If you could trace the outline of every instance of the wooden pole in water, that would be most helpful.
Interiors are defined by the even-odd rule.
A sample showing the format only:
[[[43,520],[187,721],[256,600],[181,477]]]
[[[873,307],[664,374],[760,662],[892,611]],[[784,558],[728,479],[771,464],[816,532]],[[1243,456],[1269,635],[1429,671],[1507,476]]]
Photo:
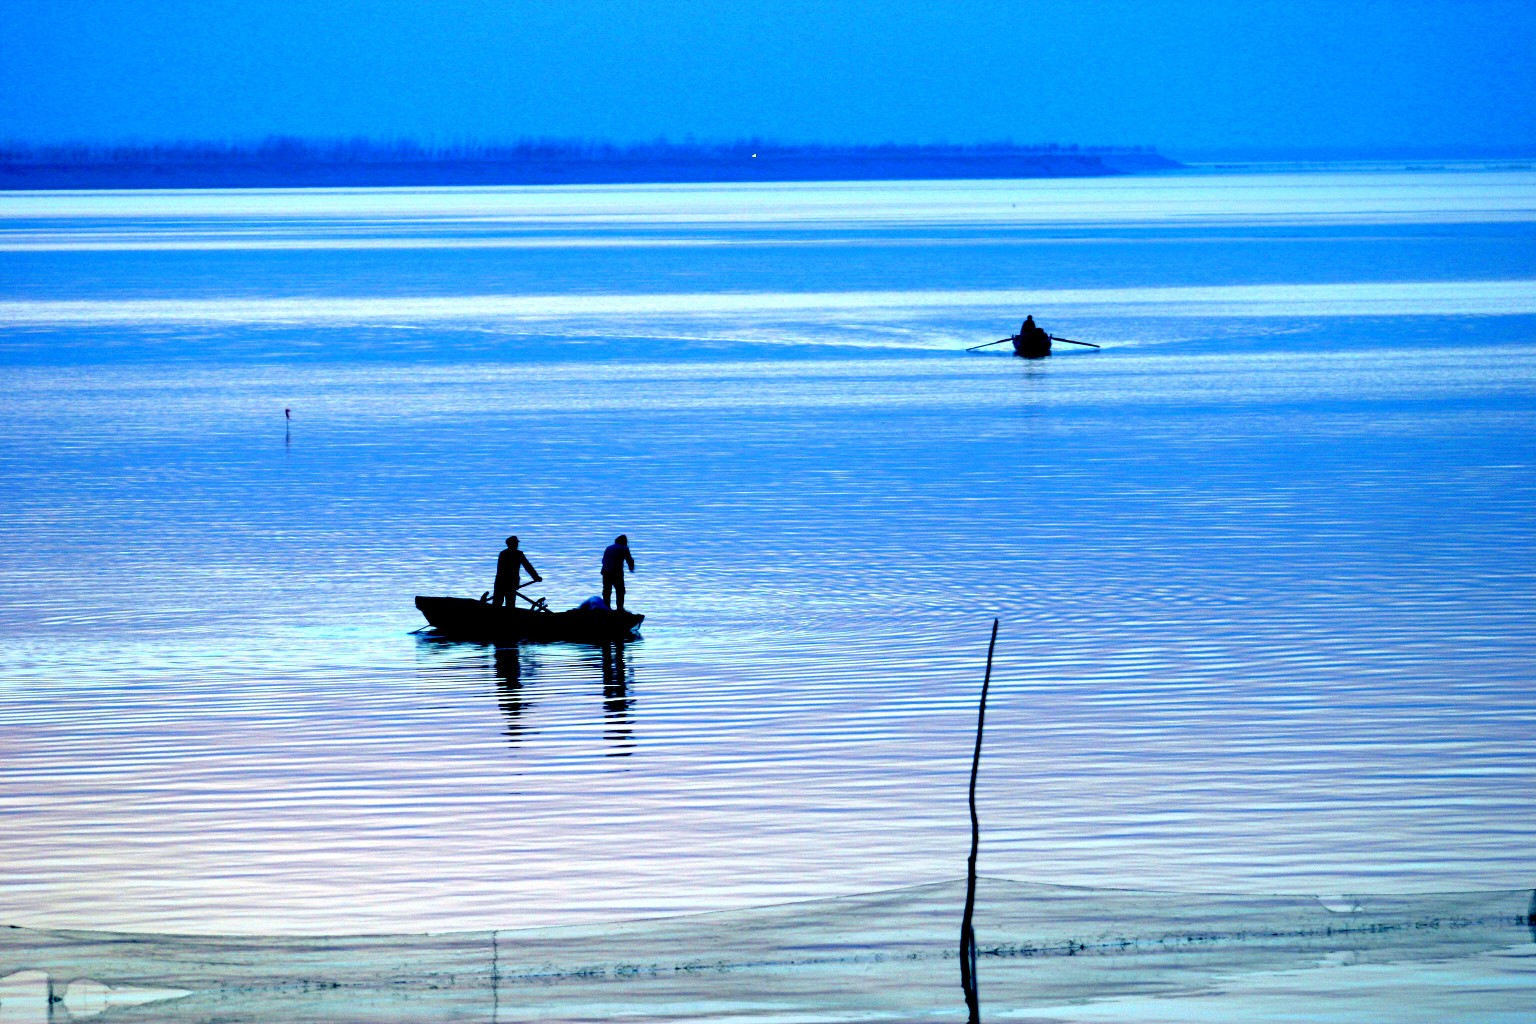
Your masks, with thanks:
[[[968,862],[966,899],[962,919],[960,950],[961,979],[968,1010],[970,1024],[980,1024],[979,1000],[976,971],[976,953],[973,920],[977,875],[976,868],[979,844],[979,822],[976,805],[976,786],[982,749],[985,709],[999,624],[995,617],[989,644],[985,675],[979,703],[977,728],[969,790],[969,805],[971,824],[971,847]]]

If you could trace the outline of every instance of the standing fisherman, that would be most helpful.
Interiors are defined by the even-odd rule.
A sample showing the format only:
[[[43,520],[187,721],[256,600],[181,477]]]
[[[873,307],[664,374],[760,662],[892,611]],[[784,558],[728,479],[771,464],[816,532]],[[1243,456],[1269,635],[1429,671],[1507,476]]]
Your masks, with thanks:
[[[624,568],[626,563],[630,572],[635,571],[635,565],[628,546],[627,535],[620,535],[605,550],[602,557],[602,571],[603,599],[610,607],[622,612],[624,608],[625,585],[624,580]],[[610,600],[611,593],[616,600],[616,604]]]
[[[541,582],[542,578],[519,548],[519,537],[511,536],[506,539],[506,547],[498,556],[497,569],[494,586],[494,595],[491,601],[492,606],[500,606],[504,598],[508,607],[515,607],[516,593],[521,585],[521,570],[526,567],[531,577],[531,582],[536,583]]]

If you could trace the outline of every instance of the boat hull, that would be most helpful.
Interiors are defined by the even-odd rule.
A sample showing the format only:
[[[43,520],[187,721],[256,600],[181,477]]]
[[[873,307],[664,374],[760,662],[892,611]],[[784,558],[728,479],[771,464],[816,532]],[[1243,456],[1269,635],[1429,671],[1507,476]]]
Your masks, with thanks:
[[[468,598],[416,596],[415,605],[438,633],[446,638],[491,643],[512,643],[520,641],[601,644],[620,642],[634,638],[644,615],[610,610],[574,609],[562,612],[547,612],[500,607]]]
[[[1051,354],[1051,341],[1049,337],[1039,340],[1015,336],[1012,340],[1015,353],[1018,357],[1034,359],[1046,357]]]

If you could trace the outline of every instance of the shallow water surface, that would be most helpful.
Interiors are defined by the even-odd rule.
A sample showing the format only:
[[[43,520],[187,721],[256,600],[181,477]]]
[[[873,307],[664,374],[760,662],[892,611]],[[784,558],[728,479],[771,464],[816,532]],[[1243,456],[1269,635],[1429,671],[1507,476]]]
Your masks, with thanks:
[[[0,204],[0,352],[3,356],[0,708],[0,907],[8,924],[203,934],[391,933],[574,925],[868,892],[953,879],[965,869],[970,741],[990,619],[1003,620],[980,791],[983,873],[1031,882],[1184,891],[1339,893],[1517,889],[1531,885],[1533,542],[1536,538],[1536,180],[1528,172],[1400,173],[1042,183],[4,197]],[[602,545],[628,532],[638,564],[629,604],[648,615],[641,641],[607,650],[558,645],[498,649],[415,636],[414,593],[480,594],[507,532],[518,532],[557,607],[592,594]],[[1036,363],[957,349],[1012,331],[1025,301],[1053,330],[1105,344]],[[1154,1012],[1106,1001],[1095,1020]]]

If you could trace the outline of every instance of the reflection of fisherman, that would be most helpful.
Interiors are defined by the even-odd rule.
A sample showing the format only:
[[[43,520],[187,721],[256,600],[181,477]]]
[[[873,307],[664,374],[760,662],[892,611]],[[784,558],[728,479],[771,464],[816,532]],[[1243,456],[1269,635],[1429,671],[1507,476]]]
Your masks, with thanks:
[[[624,568],[626,564],[631,572],[635,571],[635,565],[629,549],[626,535],[620,535],[605,550],[602,557],[602,571],[603,599],[610,607],[620,611],[624,611]]]
[[[1049,338],[1049,334],[1035,323],[1031,314],[1027,316],[1021,327],[1018,337],[1025,342],[1042,343]]]
[[[531,582],[536,583],[541,582],[542,578],[519,548],[519,540],[516,535],[506,538],[506,548],[499,554],[493,595],[491,605],[500,606],[504,600],[509,607],[515,607],[516,592],[520,585],[521,569],[526,568],[532,578]]]

